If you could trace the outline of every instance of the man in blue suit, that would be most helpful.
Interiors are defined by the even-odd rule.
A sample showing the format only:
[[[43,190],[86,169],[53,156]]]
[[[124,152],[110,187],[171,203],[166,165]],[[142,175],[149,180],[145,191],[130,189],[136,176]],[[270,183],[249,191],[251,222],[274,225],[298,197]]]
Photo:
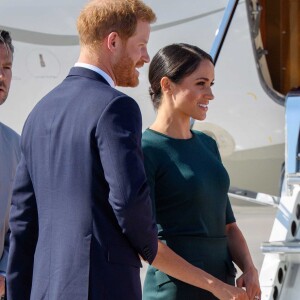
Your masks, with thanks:
[[[139,255],[151,264],[157,253],[157,230],[152,214],[146,177],[144,171],[141,147],[141,114],[137,103],[131,98],[115,89],[115,85],[135,87],[138,83],[138,68],[149,62],[147,47],[150,31],[150,24],[155,21],[155,13],[140,0],[96,0],[87,4],[79,16],[77,25],[79,33],[81,48],[79,60],[64,81],[41,100],[31,112],[24,126],[21,141],[21,160],[17,170],[14,188],[10,221],[11,233],[11,245],[8,266],[8,299],[14,300],[41,299],[57,300],[142,299],[139,273],[141,265]]]
[[[9,228],[8,223],[12,191],[12,185],[14,178],[17,165],[20,158],[19,135],[9,127],[0,122],[0,299],[5,298],[5,280],[7,264],[9,244]],[[9,93],[12,76],[12,69],[14,48],[11,37],[9,32],[0,29],[0,106],[6,101]]]

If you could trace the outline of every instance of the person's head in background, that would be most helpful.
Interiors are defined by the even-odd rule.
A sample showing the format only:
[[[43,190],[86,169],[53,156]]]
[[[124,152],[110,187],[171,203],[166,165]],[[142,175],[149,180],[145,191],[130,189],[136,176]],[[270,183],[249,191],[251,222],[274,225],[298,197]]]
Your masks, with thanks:
[[[12,40],[10,35],[9,32],[0,29],[0,105],[4,103],[8,96],[9,91],[12,77],[12,65],[14,48],[12,44]]]
[[[211,88],[214,82],[214,64],[210,55],[196,46],[183,43],[169,45],[159,50],[153,58],[150,64],[149,70],[150,94],[153,105],[158,114],[162,113],[165,118],[175,118],[189,125],[189,121],[191,117],[197,120],[205,120],[209,102],[214,99]]]
[[[81,53],[79,59],[80,62],[94,65],[98,67],[108,74],[114,81],[117,86],[128,86],[133,87],[138,85],[139,81],[138,79],[139,73],[136,68],[139,68],[150,61],[147,49],[147,45],[150,33],[150,24],[157,20],[153,10],[140,0],[92,0],[84,7],[79,16],[77,23],[81,48]]]

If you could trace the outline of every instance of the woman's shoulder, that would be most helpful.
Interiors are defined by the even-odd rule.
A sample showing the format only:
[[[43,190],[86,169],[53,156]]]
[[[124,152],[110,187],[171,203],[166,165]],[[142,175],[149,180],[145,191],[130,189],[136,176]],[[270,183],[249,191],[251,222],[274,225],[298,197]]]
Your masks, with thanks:
[[[154,131],[148,128],[148,129],[145,130],[142,135],[142,146],[145,147],[159,147],[161,144],[162,146],[162,142],[164,138],[164,137],[157,132]]]
[[[211,145],[216,145],[216,142],[214,138],[207,134],[203,132],[196,130],[192,130],[192,131],[197,137],[199,139],[203,142]]]
[[[160,161],[170,151],[168,144],[168,139],[163,135],[151,130],[152,129],[147,129],[143,132],[142,137],[142,149],[145,157],[148,157]]]

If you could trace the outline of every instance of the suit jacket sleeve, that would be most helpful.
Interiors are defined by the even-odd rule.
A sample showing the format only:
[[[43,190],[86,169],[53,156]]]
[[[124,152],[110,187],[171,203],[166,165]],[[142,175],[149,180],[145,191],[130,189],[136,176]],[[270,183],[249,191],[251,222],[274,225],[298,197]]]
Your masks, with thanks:
[[[141,114],[137,103],[132,99],[126,96],[120,96],[110,103],[102,115],[98,123],[97,130],[97,137],[100,156],[104,171],[105,176],[110,188],[109,200],[119,225],[131,244],[141,256],[151,264],[155,257],[157,252],[157,228],[152,214],[151,203],[144,167],[141,146],[141,133],[142,129]]]
[[[0,260],[0,272],[5,273],[6,273],[8,257],[9,249],[9,241],[10,231],[9,229],[7,233],[6,233],[4,245],[4,250],[2,256]]]
[[[30,294],[32,279],[33,264],[35,248],[37,240],[38,228],[36,202],[33,188],[25,160],[23,155],[21,155],[21,159],[17,169],[13,193],[10,217],[10,230],[11,228],[10,245],[7,273],[7,278],[8,288],[7,286],[8,299],[30,299]],[[9,287],[13,285],[14,289]]]
[[[9,250],[9,243],[10,233],[10,229],[9,229],[6,234],[5,237],[4,246],[4,250],[2,256],[0,260],[0,272],[6,273],[7,267],[8,258]],[[14,133],[13,138],[14,136],[13,145],[14,145],[13,150],[14,155],[16,159],[16,164],[14,167],[16,168],[17,163],[20,161],[20,154],[21,156],[19,144],[20,142],[20,137],[18,134]],[[9,199],[10,201],[12,200],[10,199]]]

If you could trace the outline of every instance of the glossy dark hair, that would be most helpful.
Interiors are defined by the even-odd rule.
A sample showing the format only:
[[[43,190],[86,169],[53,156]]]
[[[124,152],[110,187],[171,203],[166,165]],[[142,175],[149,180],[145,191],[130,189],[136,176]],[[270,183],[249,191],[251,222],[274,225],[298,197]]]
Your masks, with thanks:
[[[149,74],[148,76],[150,84],[149,92],[153,103],[154,108],[157,110],[160,105],[162,92],[160,82],[163,77],[168,77],[173,83],[178,83],[186,77],[194,72],[203,60],[209,60],[214,64],[211,56],[207,53],[201,49],[196,46],[182,43],[168,45],[159,50],[152,60],[149,67]]]
[[[4,30],[1,30],[0,28],[0,44],[3,44],[10,49],[12,55],[14,52],[14,46],[12,44],[12,40],[9,32]]]

